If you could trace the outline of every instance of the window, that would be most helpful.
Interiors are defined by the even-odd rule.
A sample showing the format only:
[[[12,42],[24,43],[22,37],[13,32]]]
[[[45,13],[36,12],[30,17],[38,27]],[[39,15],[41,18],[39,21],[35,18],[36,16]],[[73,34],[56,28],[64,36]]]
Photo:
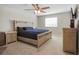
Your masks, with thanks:
[[[57,27],[57,17],[52,17],[54,18],[46,18],[45,21],[45,27]]]

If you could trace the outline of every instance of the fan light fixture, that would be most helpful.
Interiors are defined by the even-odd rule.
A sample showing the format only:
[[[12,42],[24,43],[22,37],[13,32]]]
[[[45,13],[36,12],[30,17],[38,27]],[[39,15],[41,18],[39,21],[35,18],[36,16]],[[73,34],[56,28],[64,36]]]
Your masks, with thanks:
[[[35,10],[36,15],[37,14],[41,13],[40,10]]]

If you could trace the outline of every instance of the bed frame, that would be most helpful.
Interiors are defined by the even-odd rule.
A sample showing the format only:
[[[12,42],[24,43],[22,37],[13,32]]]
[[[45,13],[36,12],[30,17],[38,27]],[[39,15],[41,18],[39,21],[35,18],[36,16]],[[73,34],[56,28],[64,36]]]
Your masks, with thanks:
[[[18,36],[18,40],[29,43],[36,46],[37,47],[39,47],[43,44],[50,39],[51,39],[52,35],[52,31],[49,30],[49,31],[44,32],[37,35],[37,40],[28,38],[23,38],[25,37]],[[13,21],[14,23],[12,24],[15,24],[19,22],[17,21],[18,22],[14,21]],[[13,26],[14,30],[16,30],[16,27],[15,29],[16,26]],[[24,22],[24,23],[26,23],[28,22]],[[21,21],[19,21],[20,23]],[[23,24],[23,22],[22,20],[22,22]]]
[[[37,47],[39,47],[43,44],[50,39],[51,39],[52,35],[52,31],[48,31],[37,35],[37,40],[28,38],[23,38],[25,37],[18,36],[18,40],[22,41],[35,45]]]

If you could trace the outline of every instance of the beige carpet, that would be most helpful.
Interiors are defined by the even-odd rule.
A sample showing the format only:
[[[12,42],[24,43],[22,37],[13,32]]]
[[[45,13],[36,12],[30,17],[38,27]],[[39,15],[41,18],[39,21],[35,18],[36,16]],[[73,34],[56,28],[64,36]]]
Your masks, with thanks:
[[[17,41],[19,42],[13,42],[15,43],[8,44],[6,48],[0,49],[1,53],[0,51],[0,54],[5,55],[68,55],[68,53],[63,52],[63,45],[62,47],[63,43],[63,39],[62,38],[53,36],[53,38],[49,40],[43,45],[38,49],[35,47],[26,43],[21,42]],[[1,52],[1,50],[2,50],[2,51]]]

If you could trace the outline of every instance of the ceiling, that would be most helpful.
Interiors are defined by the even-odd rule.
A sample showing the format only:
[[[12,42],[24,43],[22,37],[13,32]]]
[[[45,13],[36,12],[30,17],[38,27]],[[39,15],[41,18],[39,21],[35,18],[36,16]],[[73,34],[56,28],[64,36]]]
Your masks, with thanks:
[[[41,4],[38,6],[43,7],[49,6],[50,8],[46,10],[43,10],[47,12],[46,13],[42,13],[38,14],[38,16],[43,15],[53,14],[57,13],[66,12],[70,11],[71,7],[73,8],[77,5],[73,4]],[[28,11],[35,11],[33,10],[23,10],[26,9],[33,9],[32,5],[30,4],[9,4],[5,5],[0,5],[1,6],[5,7],[14,8],[19,10]]]

